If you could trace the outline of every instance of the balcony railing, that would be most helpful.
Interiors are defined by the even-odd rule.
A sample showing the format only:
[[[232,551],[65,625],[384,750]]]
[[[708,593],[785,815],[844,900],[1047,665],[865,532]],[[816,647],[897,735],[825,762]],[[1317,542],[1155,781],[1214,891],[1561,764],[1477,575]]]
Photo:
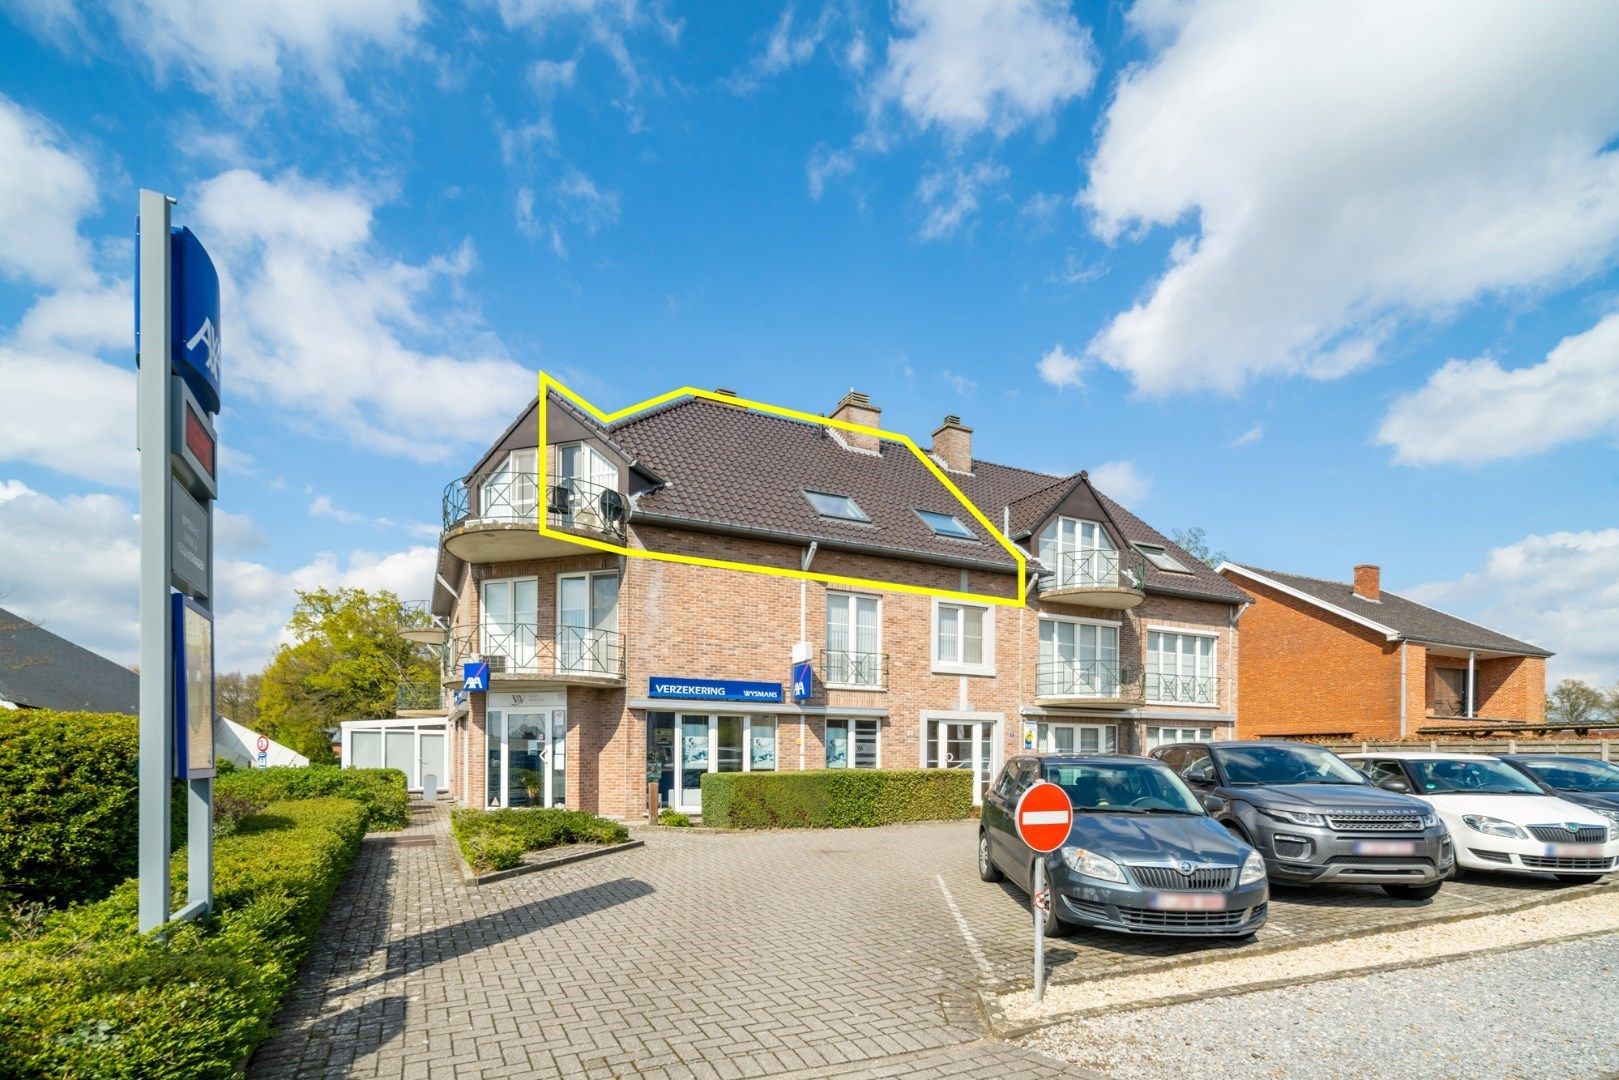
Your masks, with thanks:
[[[432,682],[402,682],[398,685],[396,708],[400,711],[428,711],[442,709],[443,699],[443,691],[440,684]]]
[[[1219,702],[1219,679],[1211,675],[1200,676],[1158,672],[1148,670],[1145,674],[1145,700],[1152,703],[1203,706],[1217,706]]]
[[[448,628],[448,621],[442,616],[434,615],[431,611],[431,602],[426,600],[401,601],[400,630],[409,640],[427,643],[441,643]]]
[[[1086,550],[1060,552],[1054,557],[1053,575],[1044,582],[1044,589],[1088,588],[1141,590],[1145,581],[1145,559],[1138,553],[1090,549]]]
[[[888,668],[888,655],[883,653],[828,649],[824,654],[824,668],[823,677],[826,684],[834,688],[881,689],[885,688]]]
[[[1061,659],[1036,664],[1036,696],[1040,698],[1070,698],[1114,702],[1136,702],[1142,699],[1143,683],[1140,669],[1114,661]]]
[[[564,625],[542,637],[537,622],[492,622],[484,624],[463,624],[451,629],[446,675],[459,675],[463,662],[478,659],[489,661],[491,675],[539,678],[576,676],[606,679],[623,679],[625,659],[624,636],[616,632]]]
[[[501,469],[456,480],[445,487],[443,498],[443,523],[446,530],[465,524],[536,524],[543,510],[548,527],[588,531],[625,540],[626,505],[622,495],[614,488],[571,477],[548,476],[542,491],[540,473]]]

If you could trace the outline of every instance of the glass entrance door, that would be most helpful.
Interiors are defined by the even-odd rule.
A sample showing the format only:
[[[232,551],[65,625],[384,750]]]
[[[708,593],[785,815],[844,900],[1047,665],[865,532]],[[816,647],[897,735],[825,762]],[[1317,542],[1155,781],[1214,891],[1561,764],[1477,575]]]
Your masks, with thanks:
[[[994,723],[989,721],[953,721],[929,720],[926,766],[932,768],[951,768],[968,770],[975,776],[974,803],[979,805],[992,780],[995,764]]]
[[[490,711],[487,718],[488,748],[486,779],[486,805],[491,808],[531,806],[548,807],[565,805],[566,709],[547,710],[514,710],[507,712]]]
[[[673,796],[675,808],[683,812],[701,813],[700,787],[702,774],[708,771],[712,758],[710,752],[710,717],[705,715],[681,715],[679,719],[677,752],[678,758]]]
[[[756,720],[737,715],[712,715],[680,714],[676,752],[678,759],[671,798],[675,809],[689,813],[701,813],[701,782],[703,773],[711,771],[727,772],[769,770],[775,767],[775,720]]]

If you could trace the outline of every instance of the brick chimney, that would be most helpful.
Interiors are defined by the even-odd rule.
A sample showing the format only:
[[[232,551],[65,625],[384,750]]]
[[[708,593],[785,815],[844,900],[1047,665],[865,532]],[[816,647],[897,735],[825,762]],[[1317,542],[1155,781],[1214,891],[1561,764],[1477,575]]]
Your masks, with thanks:
[[[880,427],[880,408],[871,404],[865,394],[852,389],[837,403],[829,418],[874,428]],[[834,434],[851,448],[875,453],[880,451],[880,441],[876,436],[840,428],[832,428]]]
[[[1373,564],[1359,564],[1354,567],[1354,579],[1353,594],[1369,601],[1380,602],[1380,567]]]
[[[931,454],[942,462],[948,471],[969,474],[972,470],[972,429],[964,426],[958,416],[947,414],[940,427],[933,432]]]

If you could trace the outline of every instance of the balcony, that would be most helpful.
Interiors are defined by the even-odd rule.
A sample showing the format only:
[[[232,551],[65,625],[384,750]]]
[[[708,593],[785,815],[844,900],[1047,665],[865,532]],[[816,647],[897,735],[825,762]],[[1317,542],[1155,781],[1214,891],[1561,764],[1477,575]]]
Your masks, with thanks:
[[[493,472],[474,475],[448,484],[443,495],[443,542],[449,553],[469,563],[487,563],[563,556],[591,550],[587,544],[571,542],[570,536],[624,545],[626,510],[624,498],[616,489],[569,477],[546,477],[549,482],[542,493],[537,472],[516,472],[504,467]],[[546,535],[538,532],[541,513],[547,528],[563,535]]]
[[[1051,574],[1042,580],[1040,599],[1045,602],[1110,610],[1128,610],[1144,601],[1145,559],[1136,552],[1084,550],[1057,553]]]
[[[400,716],[418,715],[422,714],[443,715],[443,689],[439,683],[429,682],[401,682],[397,688],[396,710]]]
[[[824,665],[823,678],[828,689],[881,691],[886,688],[888,668],[888,654],[882,653],[828,649],[823,656]]]
[[[1038,664],[1036,671],[1036,702],[1041,705],[1105,708],[1124,708],[1145,704],[1142,672],[1138,669],[1112,661],[1090,660],[1056,660]]]
[[[1198,707],[1217,707],[1220,703],[1220,680],[1214,676],[1186,675],[1148,671],[1145,675],[1145,701],[1150,704]]]
[[[562,626],[542,637],[536,622],[463,624],[452,627],[446,652],[445,685],[460,685],[465,662],[481,660],[489,662],[491,688],[542,683],[593,686],[623,686],[625,659],[623,634],[584,627]]]
[[[448,624],[442,616],[432,615],[429,601],[413,600],[403,601],[400,623],[400,635],[412,643],[443,646],[448,630]]]

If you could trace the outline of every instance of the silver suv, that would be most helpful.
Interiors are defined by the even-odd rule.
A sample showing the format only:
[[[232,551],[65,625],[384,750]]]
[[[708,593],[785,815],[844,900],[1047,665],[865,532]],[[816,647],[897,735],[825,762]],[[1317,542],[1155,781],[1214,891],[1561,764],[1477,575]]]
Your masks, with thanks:
[[[1448,834],[1430,806],[1406,794],[1374,786],[1348,763],[1322,747],[1292,742],[1234,741],[1169,745],[1151,751],[1201,796],[1207,809],[1219,822],[1260,851],[1273,882],[1303,884],[1377,884],[1393,897],[1424,900],[1435,895],[1454,868],[1454,849]]]

